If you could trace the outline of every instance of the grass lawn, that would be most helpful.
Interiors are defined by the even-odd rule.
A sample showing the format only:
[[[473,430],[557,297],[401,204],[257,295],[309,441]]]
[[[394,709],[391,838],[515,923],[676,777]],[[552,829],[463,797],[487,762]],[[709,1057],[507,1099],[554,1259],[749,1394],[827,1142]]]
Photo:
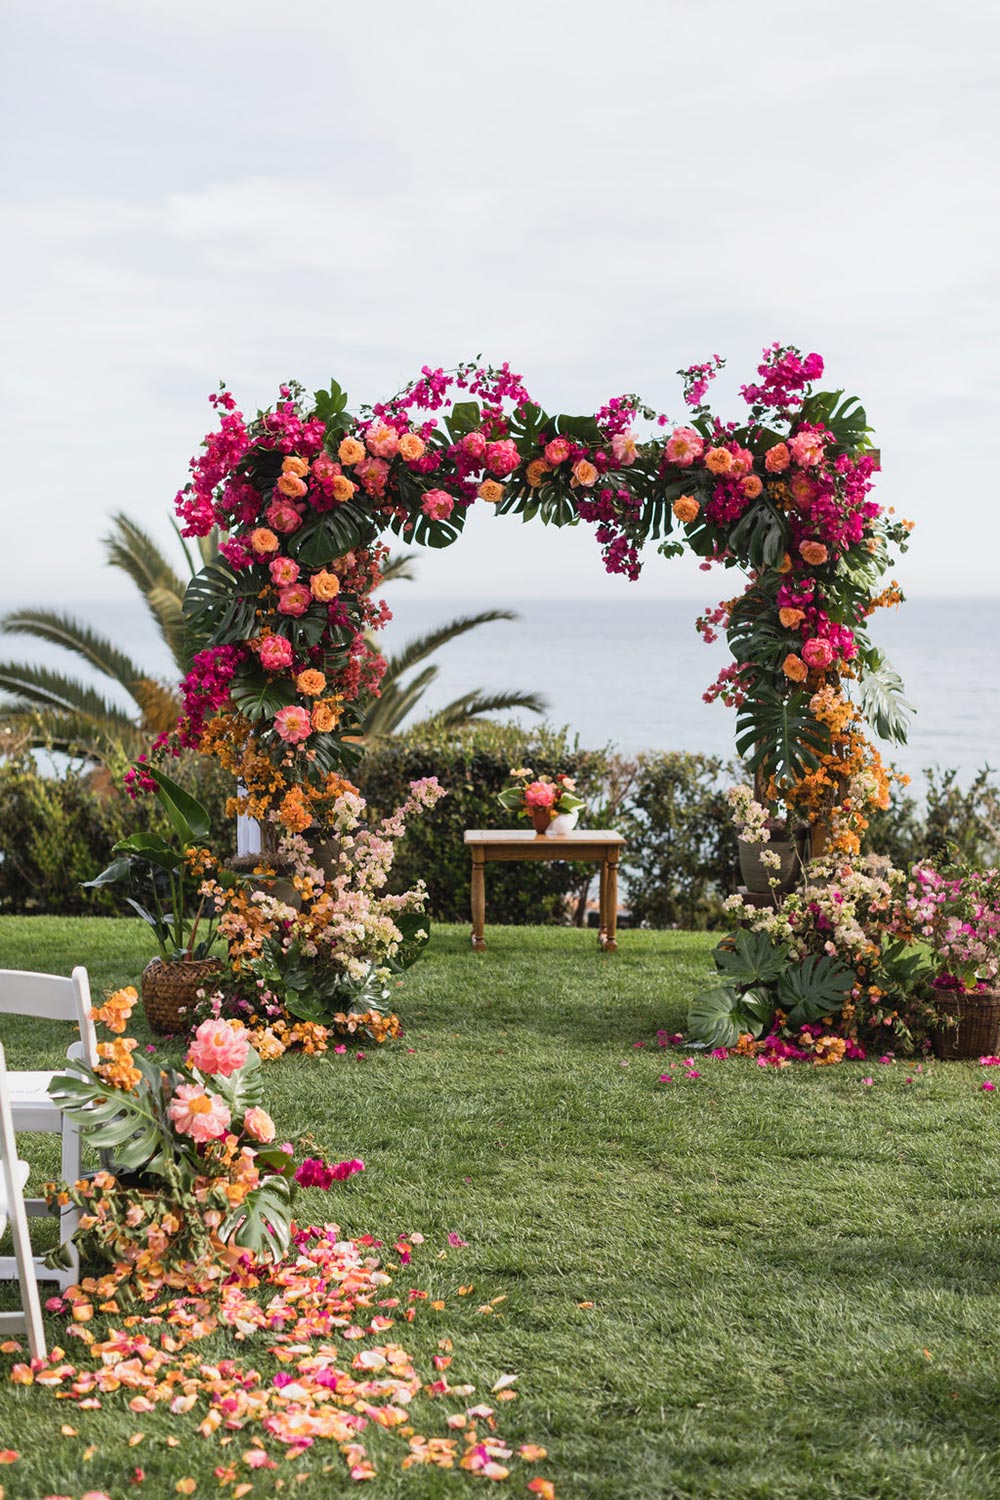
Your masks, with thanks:
[[[397,1335],[426,1365],[441,1336],[455,1340],[452,1380],[469,1379],[483,1401],[498,1374],[518,1373],[519,1399],[497,1409],[507,1439],[545,1444],[558,1500],[631,1496],[787,1500],[815,1497],[968,1500],[1000,1495],[996,1337],[1000,1267],[997,1095],[982,1093],[974,1065],[856,1064],[766,1072],[744,1061],[704,1062],[695,1081],[655,1046],[657,1028],[680,1028],[687,998],[706,974],[710,938],[693,934],[623,932],[617,957],[599,956],[591,934],[555,929],[492,929],[486,956],[471,954],[466,929],[443,928],[399,995],[406,1040],[367,1057],[286,1058],[268,1067],[269,1104],[282,1132],[311,1126],[330,1152],[364,1157],[368,1171],[329,1195],[305,1195],[302,1219],[336,1218],[348,1234],[422,1231],[427,1243],[401,1280],[447,1302]],[[116,1396],[83,1413],[42,1391],[0,1385],[0,1441],[25,1455],[0,1474],[9,1500],[98,1491],[171,1498],[178,1478],[194,1475],[199,1495],[224,1495],[212,1473],[228,1452],[161,1407],[138,1422]],[[0,918],[0,965],[56,970],[85,961],[97,990],[136,978],[147,952],[144,928],[130,921]],[[311,1455],[253,1476],[252,1500],[279,1492],[324,1496],[353,1489],[335,1453],[330,1475]],[[399,1469],[397,1460],[367,1486],[371,1496],[435,1497],[485,1483],[464,1473]],[[11,1066],[40,1065],[59,1052],[43,1050],[36,1026],[2,1020]],[[525,1495],[530,1470],[518,1465],[500,1492]],[[55,1170],[35,1139],[22,1142],[42,1173]],[[147,1434],[138,1459],[123,1439],[138,1426]],[[450,1230],[470,1243],[439,1258]],[[126,1483],[137,1461],[149,1476],[140,1490]],[[269,1370],[267,1350],[241,1351]],[[81,1465],[81,1443],[98,1445],[92,1460]],[[472,1282],[476,1295],[459,1300],[457,1285]],[[503,1295],[490,1317],[476,1306]],[[58,1435],[67,1420],[81,1436]]]

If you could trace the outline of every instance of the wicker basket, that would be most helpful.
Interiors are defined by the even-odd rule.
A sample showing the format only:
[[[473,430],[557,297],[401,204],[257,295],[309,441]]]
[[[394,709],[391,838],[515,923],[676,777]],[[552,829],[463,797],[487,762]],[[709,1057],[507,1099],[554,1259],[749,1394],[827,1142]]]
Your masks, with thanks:
[[[185,1030],[187,1026],[187,1014],[196,1002],[198,990],[206,986],[214,975],[222,971],[224,965],[220,959],[180,960],[164,963],[158,956],[148,964],[142,975],[141,986],[144,1009],[151,1028],[160,1034],[172,1034]]]
[[[986,990],[965,992],[952,990],[939,995],[936,1001],[938,1013],[942,1020],[933,1033],[933,1044],[936,1055],[941,1059],[958,1060],[977,1058],[982,1055],[995,1055],[1000,1049],[1000,990]],[[950,1025],[944,1022],[944,1017],[954,1017]]]

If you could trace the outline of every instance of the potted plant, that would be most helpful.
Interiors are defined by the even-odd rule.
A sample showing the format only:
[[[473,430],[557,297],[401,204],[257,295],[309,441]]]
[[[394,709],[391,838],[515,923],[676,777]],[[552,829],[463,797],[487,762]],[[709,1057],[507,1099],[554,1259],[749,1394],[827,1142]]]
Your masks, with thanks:
[[[741,878],[747,891],[756,895],[777,895],[788,891],[796,884],[802,865],[798,844],[791,838],[787,819],[773,816],[764,804],[755,800],[752,788],[743,783],[729,789],[726,795],[737,832]]]
[[[932,1035],[937,1056],[952,1059],[976,1057],[1000,1051],[1000,869],[978,870],[953,865],[940,870],[930,862],[915,866],[906,890],[906,914],[915,932],[924,936],[931,950],[934,999],[939,1022]]]
[[[152,929],[159,951],[142,973],[142,996],[149,1024],[157,1032],[172,1033],[183,1028],[185,1014],[194,1003],[197,993],[222,966],[222,961],[210,954],[215,935],[216,906],[199,892],[209,874],[221,884],[234,884],[239,877],[219,869],[205,842],[209,833],[209,817],[203,805],[162,772],[143,763],[136,767],[137,774],[149,778],[174,835],[173,841],[154,833],[135,833],[113,846],[114,861],[86,885],[93,889],[118,884],[126,889],[125,901]]]
[[[538,834],[558,837],[570,832],[576,824],[583,801],[575,795],[575,780],[565,773],[559,773],[553,778],[544,775],[536,778],[530,768],[522,767],[511,771],[511,780],[498,795],[501,805],[508,811],[529,819]]]
[[[264,1090],[260,1058],[241,1023],[209,1018],[196,1029],[182,1065],[162,1067],[138,1051],[135,1039],[123,1035],[137,996],[134,987],[117,992],[91,1014],[115,1035],[112,1041],[99,1043],[100,1062],[94,1071],[82,1061],[70,1060],[65,1073],[53,1079],[49,1092],[59,1107],[81,1126],[91,1147],[114,1156],[113,1166],[75,1184],[52,1185],[50,1196],[82,1209],[76,1239],[100,1249],[114,1261],[119,1277],[144,1299],[168,1278],[194,1270],[194,1279],[213,1278],[244,1252],[259,1260],[280,1260],[290,1245],[294,1202],[298,1186],[326,1186],[364,1169],[357,1159],[328,1166],[319,1156],[297,1162],[292,1144],[277,1145],[275,1124],[263,1106]]]

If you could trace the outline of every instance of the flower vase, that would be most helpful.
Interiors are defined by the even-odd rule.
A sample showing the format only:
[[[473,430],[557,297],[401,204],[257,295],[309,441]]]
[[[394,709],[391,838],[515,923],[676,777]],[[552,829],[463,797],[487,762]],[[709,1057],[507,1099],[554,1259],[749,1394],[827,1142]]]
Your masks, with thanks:
[[[548,837],[562,837],[570,833],[577,825],[580,809],[577,808],[567,813],[557,814],[550,822],[546,832]]]
[[[528,810],[536,834],[541,836],[547,833],[552,819],[550,809],[546,807],[542,808],[536,807]]]

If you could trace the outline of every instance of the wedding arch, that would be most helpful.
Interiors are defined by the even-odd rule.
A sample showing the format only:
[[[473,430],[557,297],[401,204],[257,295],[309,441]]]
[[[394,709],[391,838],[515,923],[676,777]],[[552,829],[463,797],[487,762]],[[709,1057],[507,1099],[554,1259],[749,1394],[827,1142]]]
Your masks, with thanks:
[[[387,532],[419,545],[444,548],[458,540],[473,503],[556,527],[592,523],[608,572],[638,578],[646,542],[666,559],[690,548],[710,568],[742,574],[742,585],[697,622],[707,640],[724,630],[733,658],[706,694],[736,708],[736,747],[754,773],[758,795],[809,820],[815,852],[826,847],[855,852],[872,806],[887,805],[888,774],[867,731],[900,742],[907,728],[902,684],[867,631],[874,610],[902,600],[896,583],[885,584],[894,549],[905,550],[910,523],[891,518],[870,496],[878,461],[863,406],[842,392],[817,390],[823,359],[776,343],[764,351],[756,382],[740,387],[748,411],[739,422],[713,415],[706,392],[724,363],[718,357],[680,372],[687,419],[675,424],[631,394],[613,398],[591,417],[547,413],[509,368],[467,363],[450,372],[429,368],[391,399],[352,412],[340,385],[310,394],[297,384],[282,385],[276,404],[247,420],[225,386],[211,398],[220,422],[206,438],[176,505],[185,536],[225,532],[219,557],[194,576],[184,603],[185,622],[198,649],[183,688],[185,711],[176,732],[156,743],[158,753],[192,747],[219,757],[242,787],[230,808],[290,835],[324,822],[356,757],[357,700],[376,691],[384,662],[369,640],[386,618],[376,597]]]

